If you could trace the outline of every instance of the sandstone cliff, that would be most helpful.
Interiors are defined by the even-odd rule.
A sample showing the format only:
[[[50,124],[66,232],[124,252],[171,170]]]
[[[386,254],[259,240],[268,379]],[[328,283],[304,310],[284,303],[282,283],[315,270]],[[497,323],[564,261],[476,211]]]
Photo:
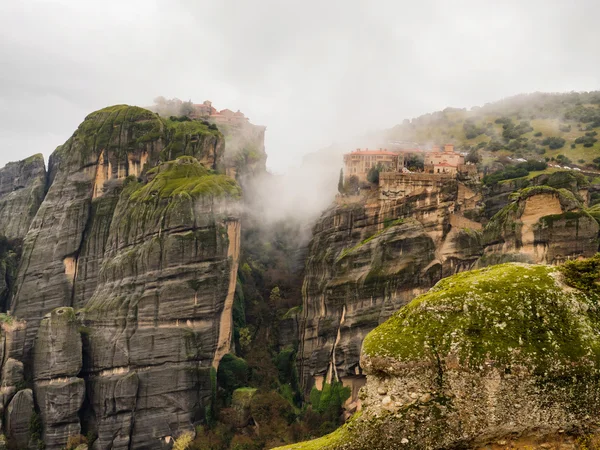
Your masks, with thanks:
[[[415,174],[416,182],[419,186],[408,191],[403,179],[385,184],[382,194],[384,200],[371,196],[352,203],[340,198],[339,204],[326,212],[316,225],[308,253],[303,291],[303,307],[298,361],[303,385],[308,389],[315,381],[318,387],[325,381],[340,379],[346,384],[352,386],[355,400],[363,378],[359,360],[360,346],[365,335],[399,308],[430,287],[443,276],[471,268],[482,253],[479,229],[481,225],[464,217],[463,212],[472,209],[477,203],[466,191],[473,192],[463,182],[447,178]]]
[[[538,186],[523,189],[511,195],[511,202],[495,215],[485,227],[484,234],[485,254],[482,262],[489,263],[514,258],[525,262],[555,264],[570,258],[584,256],[593,256],[598,250],[599,225],[590,214],[585,211],[582,197],[564,188],[557,189],[547,186]]]
[[[492,186],[482,186],[476,178],[461,175],[457,177],[420,174],[381,174],[378,192],[355,197],[340,197],[334,206],[327,210],[315,225],[306,263],[298,359],[301,380],[306,390],[314,384],[320,387],[324,381],[339,380],[352,387],[355,401],[358,388],[364,381],[358,355],[365,335],[394,312],[442,278],[464,270],[509,261],[556,264],[572,258],[593,256],[598,250],[600,228],[586,207],[588,200],[588,180],[581,173],[560,170],[515,180],[508,180]]]

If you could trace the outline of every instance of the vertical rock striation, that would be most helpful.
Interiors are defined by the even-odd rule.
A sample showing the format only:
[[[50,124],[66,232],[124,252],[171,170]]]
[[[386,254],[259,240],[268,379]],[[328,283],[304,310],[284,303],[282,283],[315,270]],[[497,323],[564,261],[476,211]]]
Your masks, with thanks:
[[[35,343],[33,355],[33,371],[34,391],[36,402],[39,408],[43,426],[43,440],[47,449],[51,450],[64,448],[64,444],[70,436],[77,436],[81,434],[81,426],[78,414],[83,402],[85,394],[85,383],[83,379],[77,377],[82,367],[82,343],[79,330],[80,326],[78,322],[73,309],[68,307],[61,307],[46,315],[40,324]]]
[[[10,240],[19,240],[24,238],[44,198],[46,186],[46,169],[43,155],[39,154],[22,161],[8,164],[0,170],[0,236],[4,236]]]
[[[7,345],[2,368],[3,405],[7,408],[22,380],[24,364],[34,386],[32,400],[39,411],[46,448],[63,448],[68,438],[79,434],[98,435],[95,447],[104,449],[163,448],[183,431],[191,431],[210,405],[213,372],[231,345],[231,310],[240,252],[239,187],[235,180],[217,172],[224,154],[224,138],[217,129],[197,121],[167,120],[141,108],[118,105],[90,114],[70,139],[50,157],[47,193],[25,236],[10,314],[23,321],[16,322],[18,345]],[[13,424],[15,440],[25,442],[15,417]],[[20,394],[11,411],[22,407],[25,394]],[[3,288],[9,293],[13,285]],[[8,343],[9,333],[2,336]]]
[[[446,178],[440,182],[430,176],[431,180],[421,180],[424,187],[395,198],[390,191],[385,199],[365,198],[359,202],[347,203],[343,201],[323,215],[316,225],[308,253],[303,291],[303,307],[298,358],[302,383],[307,389],[314,383],[338,379],[352,387],[354,400],[363,381],[362,371],[359,361],[361,344],[366,334],[386,319],[396,310],[430,287],[443,276],[471,268],[481,254],[480,225],[462,216],[463,209],[476,205],[471,196],[465,195],[465,184]]]
[[[150,182],[145,184],[132,181],[124,187],[115,211],[96,290],[83,311],[86,334],[84,374],[89,382],[88,393],[93,413],[90,426],[97,430],[100,448],[156,448],[183,430],[190,430],[208,403],[211,390],[210,371],[218,362],[222,351],[229,351],[231,327],[230,299],[235,283],[239,252],[239,228],[237,202],[240,192],[234,180],[223,175],[212,174],[193,158],[186,157],[162,165],[149,172]],[[107,405],[107,396],[116,400]]]

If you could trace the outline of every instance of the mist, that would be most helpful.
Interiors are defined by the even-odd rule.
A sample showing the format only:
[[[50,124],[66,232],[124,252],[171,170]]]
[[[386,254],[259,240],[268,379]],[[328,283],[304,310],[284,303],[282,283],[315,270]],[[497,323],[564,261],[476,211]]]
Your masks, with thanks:
[[[543,2],[539,0],[492,3],[465,0],[450,4],[442,1],[402,2],[360,0],[294,3],[265,0],[254,2],[212,2],[149,0],[76,2],[71,0],[28,0],[0,3],[0,122],[0,165],[38,153],[48,155],[71,135],[87,114],[108,105],[125,103],[143,106],[158,95],[201,101],[211,99],[218,108],[240,109],[256,124],[267,126],[268,169],[280,174],[300,165],[305,155],[371,129],[389,128],[405,119],[450,106],[471,107],[521,92],[587,90],[597,89],[599,62],[595,56],[598,33],[595,21],[600,5],[592,0]]]

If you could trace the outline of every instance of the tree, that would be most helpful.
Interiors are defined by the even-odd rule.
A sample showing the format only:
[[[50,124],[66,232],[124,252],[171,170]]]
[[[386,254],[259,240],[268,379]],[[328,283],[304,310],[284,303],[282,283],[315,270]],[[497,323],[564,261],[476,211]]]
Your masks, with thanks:
[[[345,193],[344,192],[344,182],[343,169],[340,169],[340,172],[338,184],[338,192],[341,194]]]
[[[277,305],[280,301],[281,299],[281,295],[280,290],[278,286],[276,286],[271,290],[269,299],[270,301],[273,305]]]
[[[358,193],[359,185],[359,180],[357,176],[355,175],[351,175],[353,176],[349,177],[348,181],[345,186],[345,189],[347,193],[352,194],[356,194]]]
[[[190,99],[189,101],[185,102],[182,103],[180,109],[180,114],[183,116],[187,116],[191,115],[194,111],[194,105]]]
[[[370,183],[377,184],[379,183],[379,175],[381,171],[383,171],[384,167],[380,164],[376,164],[378,165],[371,167],[367,175],[367,179]]]
[[[562,148],[565,144],[566,143],[565,139],[558,137],[548,137],[541,141],[542,146],[543,145],[548,145],[550,149],[557,149]]]
[[[471,163],[476,164],[480,162],[480,157],[479,153],[476,148],[474,148],[470,150],[465,159],[466,162],[470,162]]]

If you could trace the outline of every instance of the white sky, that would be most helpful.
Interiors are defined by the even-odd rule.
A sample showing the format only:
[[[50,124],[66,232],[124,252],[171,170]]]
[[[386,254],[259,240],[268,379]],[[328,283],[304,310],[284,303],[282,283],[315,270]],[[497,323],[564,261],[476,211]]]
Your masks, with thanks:
[[[0,0],[0,165],[38,153],[48,155],[68,138],[87,114],[108,105],[121,103],[149,105],[157,95],[200,101],[211,99],[217,108],[241,109],[255,124],[267,125],[268,167],[280,173],[300,160],[302,155],[364,131],[388,127],[410,118],[448,106],[469,107],[523,92],[546,91],[596,90],[600,81],[600,29],[596,18],[600,16],[600,2],[593,0],[507,0],[503,1],[469,0],[371,1],[363,0],[252,0]]]

